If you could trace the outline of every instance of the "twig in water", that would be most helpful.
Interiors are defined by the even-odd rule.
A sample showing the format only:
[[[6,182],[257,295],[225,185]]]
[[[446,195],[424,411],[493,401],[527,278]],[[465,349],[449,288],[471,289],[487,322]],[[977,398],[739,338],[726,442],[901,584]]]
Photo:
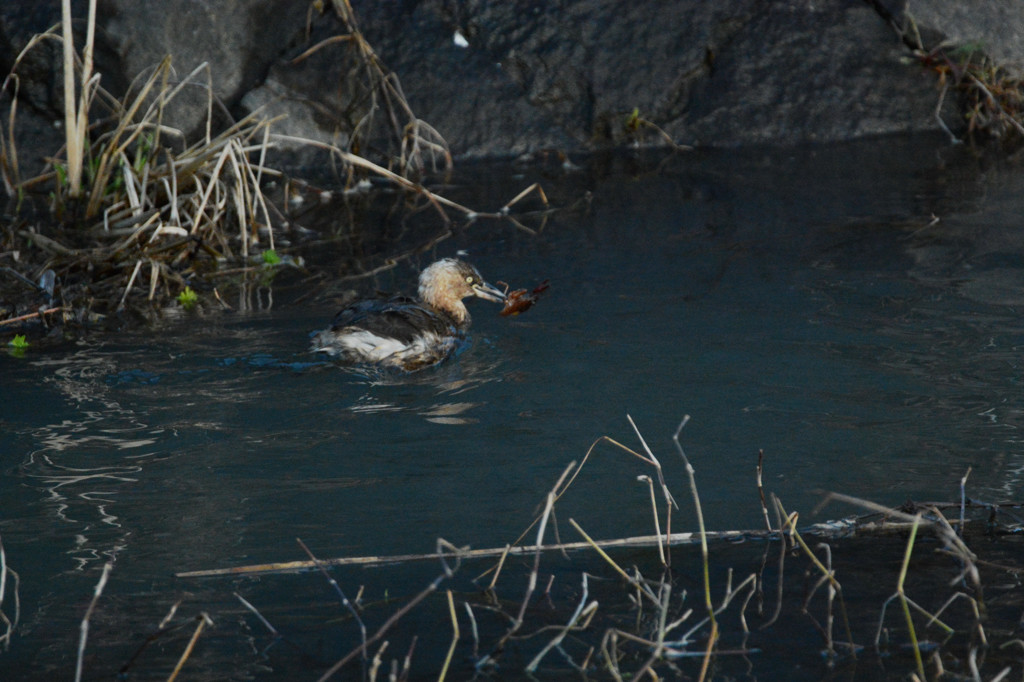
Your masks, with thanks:
[[[199,637],[205,626],[212,626],[213,622],[204,611],[197,618],[197,626],[185,650],[176,665],[172,673],[168,678],[167,682],[174,682],[185,663],[190,656]]]
[[[113,567],[113,562],[108,562],[104,566],[100,577],[94,590],[94,595],[83,618],[80,628],[81,633],[80,638],[76,666],[75,682],[80,682],[82,674],[84,654],[89,628],[89,620],[104,589]]]
[[[236,592],[233,594],[242,604],[260,620],[266,629],[276,637],[280,637],[279,633],[261,613],[249,602]]]

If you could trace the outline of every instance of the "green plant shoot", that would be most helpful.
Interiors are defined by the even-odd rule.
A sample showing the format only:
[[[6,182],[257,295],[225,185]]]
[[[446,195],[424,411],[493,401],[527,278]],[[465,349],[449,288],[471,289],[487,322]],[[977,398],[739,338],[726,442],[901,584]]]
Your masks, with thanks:
[[[177,301],[187,310],[191,310],[195,306],[198,301],[198,294],[188,286],[186,286],[183,291],[181,291],[177,297]]]

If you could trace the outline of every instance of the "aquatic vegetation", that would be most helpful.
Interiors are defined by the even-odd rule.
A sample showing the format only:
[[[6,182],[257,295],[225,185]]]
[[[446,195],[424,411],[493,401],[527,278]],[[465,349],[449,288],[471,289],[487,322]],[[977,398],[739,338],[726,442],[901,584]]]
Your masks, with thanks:
[[[10,356],[18,357],[23,357],[30,344],[26,339],[25,334],[16,334],[8,343]]]
[[[183,308],[190,310],[195,306],[198,301],[198,294],[188,286],[186,286],[178,295],[176,299]]]
[[[404,633],[448,654],[429,673],[450,672],[457,644],[464,650],[462,674],[561,675],[572,672],[619,680],[677,676],[700,680],[726,678],[733,667],[749,676],[764,658],[784,654],[783,668],[819,666],[830,674],[877,666],[879,679],[936,679],[973,670],[973,679],[1003,679],[1016,660],[1005,649],[1013,632],[994,623],[985,601],[985,583],[1017,573],[1018,565],[982,559],[969,545],[975,520],[992,554],[990,530],[1004,505],[980,505],[968,501],[962,477],[960,503],[929,503],[892,508],[838,494],[827,495],[824,503],[840,503],[867,510],[867,514],[799,527],[799,516],[763,487],[764,456],[758,455],[756,488],[765,524],[764,529],[716,531],[705,528],[695,468],[679,441],[685,418],[672,439],[690,489],[696,531],[672,531],[680,508],[666,481],[666,468],[630,419],[641,448],[635,450],[605,435],[594,442],[580,461],[568,463],[546,495],[532,521],[517,538],[499,547],[472,549],[438,539],[434,553],[419,555],[318,558],[300,541],[308,560],[177,573],[184,580],[318,570],[338,595],[360,640],[320,675],[325,681],[358,660],[380,666],[389,642],[399,639],[400,623],[414,608],[438,620],[435,632]],[[571,493],[592,457],[610,448],[643,464],[637,480],[649,501],[654,534],[597,540],[571,514]],[[385,566],[430,560],[440,562],[441,571],[397,607],[364,600],[364,586],[351,598],[328,572],[328,568]],[[237,598],[273,637],[278,632],[256,605],[239,594]],[[556,507],[570,507],[561,513],[580,540],[568,541],[559,534]],[[469,580],[475,590],[457,577],[470,563],[490,564]],[[1007,514],[999,532],[1016,533],[1020,522]],[[889,605],[898,604],[902,619],[888,617]],[[807,641],[804,652],[792,650],[793,641]],[[989,591],[1019,590],[989,584]],[[452,635],[444,648],[445,621]],[[412,648],[401,665],[409,670]],[[578,569],[576,585],[566,581]]]

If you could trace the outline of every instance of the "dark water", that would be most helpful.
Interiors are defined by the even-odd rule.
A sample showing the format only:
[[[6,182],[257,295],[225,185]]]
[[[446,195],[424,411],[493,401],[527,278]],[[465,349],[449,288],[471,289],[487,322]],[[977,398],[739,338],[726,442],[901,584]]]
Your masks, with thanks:
[[[487,278],[526,287],[550,278],[552,287],[538,305],[520,317],[501,318],[492,304],[474,300],[472,346],[455,361],[411,377],[369,377],[322,364],[306,353],[307,335],[333,315],[332,289],[298,303],[271,303],[272,287],[261,293],[261,310],[174,319],[158,329],[92,337],[63,347],[34,347],[22,358],[0,356],[3,396],[0,418],[0,532],[8,566],[19,573],[20,621],[0,662],[1,679],[73,679],[81,619],[106,561],[117,560],[91,620],[84,679],[111,679],[179,600],[178,623],[206,611],[214,621],[184,669],[188,679],[315,679],[359,640],[322,576],[202,579],[174,578],[174,572],[304,559],[297,537],[321,557],[430,553],[438,537],[475,547],[502,547],[527,526],[560,473],[603,435],[639,450],[626,415],[633,415],[681,504],[673,530],[696,529],[684,470],[670,440],[683,414],[692,415],[681,439],[694,466],[709,529],[760,528],[755,472],[758,450],[765,451],[766,487],[809,521],[851,512],[834,506],[811,518],[822,491],[833,490],[891,505],[908,500],[954,500],[968,467],[971,496],[992,501],[1019,498],[1024,470],[1021,399],[1024,289],[1024,174],[929,139],[880,141],[830,148],[612,160],[541,178],[558,211],[533,235],[506,223],[481,221],[374,278],[348,282],[357,291],[410,288],[420,266],[463,249]],[[643,463],[608,443],[600,445],[558,509],[562,539],[578,540],[566,522],[572,516],[597,538],[653,533]],[[365,585],[367,601],[409,597],[438,574],[435,563],[334,571],[349,596]],[[440,631],[440,648],[424,643],[413,658],[412,678],[434,679],[450,635],[446,606],[438,601],[432,617],[409,614],[384,660],[404,658],[410,634]],[[504,167],[480,167],[457,193],[471,206],[498,207],[533,179]],[[127,679],[167,679],[194,626],[157,641],[131,666]],[[292,643],[276,644],[233,592],[252,602]],[[826,677],[824,662],[814,655],[803,662],[807,680]],[[773,664],[754,656],[750,676],[775,679]],[[453,679],[472,675],[465,641]],[[579,572],[558,561],[566,580],[578,591]],[[327,249],[316,264],[340,272]],[[13,619],[10,582],[1,610]]]

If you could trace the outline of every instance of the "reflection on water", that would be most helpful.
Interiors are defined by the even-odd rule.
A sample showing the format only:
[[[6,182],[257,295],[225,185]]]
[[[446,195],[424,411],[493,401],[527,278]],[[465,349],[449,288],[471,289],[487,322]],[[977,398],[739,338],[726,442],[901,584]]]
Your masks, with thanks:
[[[126,546],[133,529],[124,527],[116,511],[116,498],[124,489],[139,481],[136,477],[146,459],[153,456],[153,447],[164,438],[163,429],[151,429],[132,411],[123,407],[107,388],[106,380],[117,361],[85,349],[67,355],[30,362],[37,376],[71,409],[70,416],[31,430],[29,438],[32,446],[18,470],[29,484],[41,491],[43,507],[48,510],[47,518],[67,528],[68,543],[61,550],[71,558],[70,569],[81,571],[93,564],[115,558]]]
[[[518,286],[549,279],[552,287],[535,307],[514,319],[475,307],[471,342],[461,358],[410,376],[339,367],[307,353],[308,334],[332,317],[336,303],[331,285],[298,305],[274,308],[269,289],[248,312],[181,318],[159,329],[102,337],[75,346],[31,349],[24,360],[0,356],[6,402],[0,418],[2,537],[7,560],[23,576],[20,638],[0,660],[19,679],[68,678],[73,666],[79,619],[103,562],[117,560],[89,642],[93,677],[110,677],[180,599],[187,618],[206,610],[218,624],[218,639],[195,656],[199,679],[316,677],[329,665],[310,652],[263,659],[264,634],[232,595],[257,593],[276,624],[317,632],[338,613],[290,616],[295,600],[319,605],[320,594],[291,595],[296,583],[239,579],[190,583],[172,578],[176,571],[302,559],[296,536],[324,557],[429,552],[438,536],[460,544],[501,547],[519,535],[560,473],[602,435],[639,448],[624,415],[630,413],[664,466],[670,489],[683,501],[686,475],[669,441],[683,413],[693,416],[683,435],[711,529],[761,527],[754,474],[758,450],[765,450],[766,485],[792,509],[811,510],[826,489],[886,502],[952,498],[969,466],[972,496],[993,500],[1019,497],[1024,474],[1020,296],[1024,258],[1016,223],[1024,181],[1013,169],[995,171],[926,139],[806,151],[679,155],[650,164],[626,157],[543,181],[555,204],[576,207],[553,215],[538,235],[500,223],[473,223],[431,249],[343,287],[368,293],[415,280],[416,268],[463,248],[488,277]],[[652,473],[628,454],[602,443],[559,506],[559,519],[578,518],[599,538],[650,533],[649,491],[635,477]],[[499,206],[523,179],[504,169],[473,170],[474,182],[452,189],[467,206]],[[157,675],[172,667],[181,648],[167,647],[141,666]],[[384,590],[371,573],[339,573],[347,589]],[[325,248],[307,258],[311,266],[340,271]],[[411,566],[400,584],[422,584],[430,571]],[[672,523],[689,531],[696,522],[684,504]]]

